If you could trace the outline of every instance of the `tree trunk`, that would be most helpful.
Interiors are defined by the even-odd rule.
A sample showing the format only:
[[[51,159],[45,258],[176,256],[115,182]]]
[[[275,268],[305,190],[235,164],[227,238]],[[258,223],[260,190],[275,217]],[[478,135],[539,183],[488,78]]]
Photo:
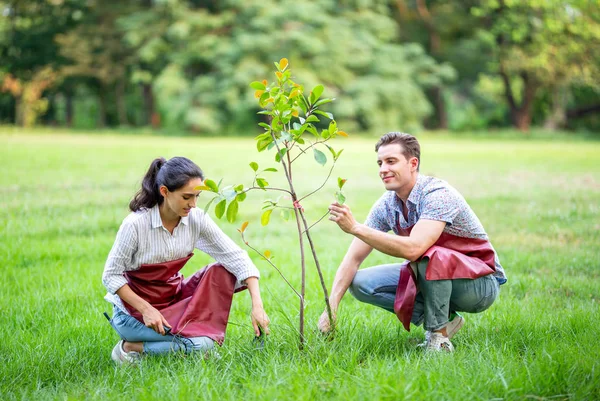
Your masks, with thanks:
[[[435,86],[429,90],[429,96],[432,101],[435,110],[434,123],[432,124],[432,128],[447,130],[449,125],[448,122],[447,108],[446,110],[445,100],[443,96],[443,90],[441,86]]]
[[[499,72],[503,81],[505,89],[505,96],[510,108],[511,119],[514,126],[523,132],[527,132],[530,127],[532,116],[532,109],[533,103],[537,89],[537,85],[531,80],[526,72],[520,73],[523,83],[523,88],[522,101],[520,105],[517,104],[512,92],[512,90],[510,78],[504,67],[502,60],[501,59],[499,64],[500,68]]]
[[[117,112],[120,126],[125,126],[130,125],[127,118],[127,114],[125,98],[125,81],[122,79],[117,82],[115,90],[116,101],[117,107]]]
[[[530,110],[526,109],[518,109],[513,112],[513,123],[520,131],[525,132],[529,131],[530,126],[531,122],[531,114]]]
[[[429,34],[429,49],[430,55],[438,61],[441,49],[441,37],[436,28],[435,22],[428,8],[425,0],[417,0],[416,3],[418,13],[426,28]],[[441,129],[448,129],[448,119],[447,112],[443,95],[442,85],[433,86],[429,91],[429,96],[434,106],[435,116],[433,120],[432,128]]]
[[[17,126],[19,126],[23,127],[25,122],[24,115],[24,103],[23,96],[16,96],[15,99],[15,122]]]
[[[97,125],[100,129],[106,127],[107,119],[106,98],[106,94],[104,88],[101,88],[99,92],[98,101],[98,114]]]
[[[554,87],[552,90],[552,109],[550,115],[546,119],[544,123],[544,128],[549,130],[554,131],[562,127],[566,124],[567,119],[566,108],[567,96],[567,92],[566,88],[562,87]]]
[[[71,128],[73,123],[74,108],[73,99],[73,94],[69,92],[65,93],[65,123],[67,127]]]
[[[149,82],[142,85],[142,92],[144,107],[144,117],[143,125],[150,125],[154,128],[158,128],[160,125],[160,118],[158,114],[155,109],[154,95],[153,94],[152,86]]]

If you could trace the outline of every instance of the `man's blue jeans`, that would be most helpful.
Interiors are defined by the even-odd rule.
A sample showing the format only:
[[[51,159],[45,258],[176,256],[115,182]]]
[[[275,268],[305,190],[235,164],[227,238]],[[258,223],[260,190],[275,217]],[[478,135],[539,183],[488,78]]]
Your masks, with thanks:
[[[491,275],[481,277],[473,280],[469,279],[439,280],[425,280],[425,273],[429,259],[425,258],[418,263],[412,262],[411,266],[417,277],[418,290],[411,322],[416,325],[423,323],[426,330],[435,331],[440,329],[447,325],[449,317],[452,312],[461,312],[476,313],[484,311],[492,305],[499,293],[499,282]],[[349,291],[357,300],[380,307],[393,313],[395,295],[400,273],[400,264],[386,264],[360,270],[356,274],[350,287]]]
[[[119,308],[115,307],[113,311],[113,316],[111,320],[111,324],[123,340],[130,342],[142,342],[144,353],[154,355],[163,354],[180,351],[187,353],[198,351],[208,351],[214,348],[214,341],[208,337],[195,337],[187,338],[179,336],[167,335],[163,336],[152,329],[146,326],[133,317],[123,312]]]

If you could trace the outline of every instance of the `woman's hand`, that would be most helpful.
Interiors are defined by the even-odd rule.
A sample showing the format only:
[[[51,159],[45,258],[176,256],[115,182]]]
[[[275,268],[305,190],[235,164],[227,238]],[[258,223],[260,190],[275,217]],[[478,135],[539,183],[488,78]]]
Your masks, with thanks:
[[[166,335],[165,327],[172,328],[168,322],[160,312],[155,308],[149,305],[142,313],[142,315],[145,326],[151,328],[158,333],[162,335]]]
[[[251,315],[252,324],[254,329],[255,334],[257,337],[261,334],[259,329],[259,325],[267,336],[269,333],[269,328],[270,320],[266,313],[264,309],[261,305],[253,305]]]

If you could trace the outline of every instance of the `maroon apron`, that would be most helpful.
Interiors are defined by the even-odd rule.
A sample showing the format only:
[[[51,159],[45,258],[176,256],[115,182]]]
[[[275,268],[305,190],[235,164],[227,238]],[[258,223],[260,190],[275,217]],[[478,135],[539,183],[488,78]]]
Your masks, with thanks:
[[[186,280],[180,272],[193,253],[186,257],[162,263],[150,264],[142,264],[138,270],[125,272],[125,276],[131,289],[139,296],[148,302],[162,314],[172,327],[172,333],[186,337],[207,336],[221,345],[223,343],[233,295],[235,287],[236,278],[221,265],[214,263],[197,272]],[[142,315],[127,303],[123,302],[126,307],[133,317],[143,323]]]
[[[416,262],[428,257],[429,261],[426,271],[426,280],[465,279],[475,279],[495,272],[495,252],[488,240],[459,237],[443,232],[438,239]],[[412,317],[416,295],[418,291],[416,278],[413,270],[410,266],[410,260],[401,265],[400,274],[394,305],[394,311],[406,330],[410,332],[410,322]],[[403,230],[398,222],[398,235],[409,236],[413,226]]]

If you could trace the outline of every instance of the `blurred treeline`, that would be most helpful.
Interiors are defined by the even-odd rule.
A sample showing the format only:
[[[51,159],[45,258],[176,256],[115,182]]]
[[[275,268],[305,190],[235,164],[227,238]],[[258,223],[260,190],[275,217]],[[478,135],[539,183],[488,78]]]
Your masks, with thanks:
[[[596,132],[600,127],[600,13],[598,0],[156,0],[0,0],[0,123],[27,126],[38,124],[84,128],[126,126],[149,126],[214,134],[254,132],[258,107],[248,83],[255,80],[273,80],[273,61],[288,57],[295,81],[309,88],[320,82],[326,86],[326,95],[338,99],[329,107],[346,131],[417,130],[421,128],[467,130],[514,126],[525,131],[532,125],[553,129],[582,129]]]

